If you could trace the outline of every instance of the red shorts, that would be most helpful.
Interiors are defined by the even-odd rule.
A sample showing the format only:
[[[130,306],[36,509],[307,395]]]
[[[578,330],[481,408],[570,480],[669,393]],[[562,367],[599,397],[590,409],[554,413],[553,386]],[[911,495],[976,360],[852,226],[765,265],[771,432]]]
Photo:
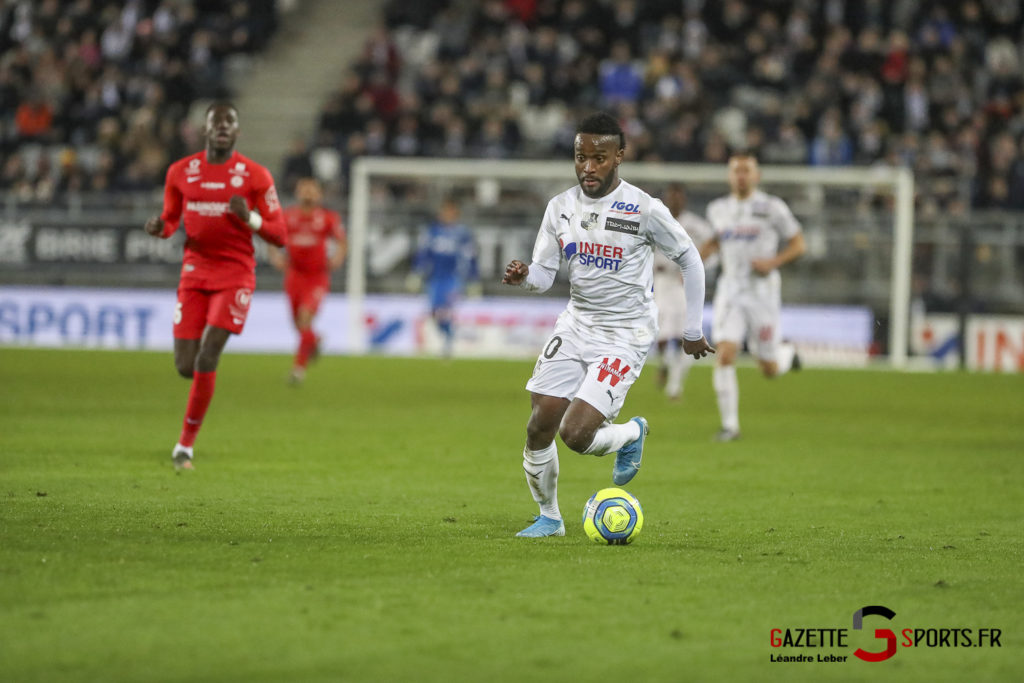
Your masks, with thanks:
[[[241,333],[248,314],[252,296],[252,289],[246,287],[212,290],[191,288],[180,285],[177,293],[178,297],[174,317],[174,337],[178,339],[200,339],[207,324],[225,329],[234,334]]]
[[[309,310],[315,314],[318,310],[325,295],[329,289],[329,273],[321,271],[317,272],[306,272],[289,269],[286,274],[284,282],[284,288],[290,302],[293,316],[295,316],[300,308]]]

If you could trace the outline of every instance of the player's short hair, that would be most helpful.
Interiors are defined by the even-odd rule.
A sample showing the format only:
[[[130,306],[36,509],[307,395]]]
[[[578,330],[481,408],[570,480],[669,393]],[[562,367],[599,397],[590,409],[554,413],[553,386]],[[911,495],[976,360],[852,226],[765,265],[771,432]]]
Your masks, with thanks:
[[[732,151],[729,155],[730,160],[734,158],[745,159],[750,159],[756,162],[759,162],[757,155],[753,150],[741,148]]]
[[[210,112],[219,107],[226,107],[234,110],[237,116],[239,112],[237,107],[233,101],[221,99],[219,100],[215,100],[209,104],[205,112],[205,116],[209,116]]]
[[[577,125],[576,134],[610,135],[617,135],[619,138],[619,149],[625,149],[625,138],[624,133],[616,118],[607,112],[600,111],[591,114],[582,119]]]

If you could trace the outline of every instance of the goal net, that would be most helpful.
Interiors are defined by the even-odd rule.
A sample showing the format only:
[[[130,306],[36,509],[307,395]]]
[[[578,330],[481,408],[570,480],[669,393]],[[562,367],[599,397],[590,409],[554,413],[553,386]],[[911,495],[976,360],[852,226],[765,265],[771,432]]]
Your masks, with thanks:
[[[368,157],[355,160],[351,171],[348,221],[350,246],[346,285],[350,350],[355,353],[371,351],[378,330],[373,329],[375,298],[403,294],[419,232],[432,220],[442,197],[456,197],[462,211],[462,221],[474,231],[484,298],[471,305],[460,328],[475,336],[528,334],[515,325],[524,325],[543,342],[552,313],[563,307],[569,292],[563,270],[546,296],[532,296],[538,316],[522,316],[522,304],[511,302],[525,293],[499,284],[505,264],[515,257],[528,262],[547,200],[576,183],[571,161],[525,161],[380,158]],[[858,168],[797,167],[764,165],[761,188],[786,200],[803,227],[809,252],[782,272],[783,336],[792,338],[806,355],[839,364],[863,363],[869,354],[883,356],[892,367],[903,368],[907,362],[913,228],[913,176],[909,170],[886,167]],[[728,192],[725,165],[623,162],[619,176],[661,198],[672,182],[686,186],[687,209],[703,217],[707,202]],[[510,323],[503,328],[490,323],[506,309],[520,312],[504,316]],[[504,355],[500,342],[492,355]]]

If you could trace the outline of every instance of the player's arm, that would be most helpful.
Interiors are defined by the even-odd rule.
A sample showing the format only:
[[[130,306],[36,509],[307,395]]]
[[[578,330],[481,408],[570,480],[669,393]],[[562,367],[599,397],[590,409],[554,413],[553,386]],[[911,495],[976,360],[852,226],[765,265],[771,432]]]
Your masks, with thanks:
[[[169,237],[178,229],[182,213],[183,197],[175,182],[176,166],[172,165],[167,172],[165,180],[163,210],[159,217],[155,216],[146,221],[143,229],[150,235],[163,238]]]
[[[716,351],[703,336],[703,317],[705,293],[705,275],[701,254],[680,224],[668,211],[660,201],[653,201],[649,213],[648,226],[657,248],[680,267],[683,277],[684,296],[686,303],[683,337],[683,349],[686,354],[699,358]]]
[[[774,270],[794,261],[803,255],[806,251],[806,243],[799,223],[793,215],[789,208],[782,200],[778,200],[773,207],[776,214],[774,226],[783,238],[787,240],[784,247],[771,258],[751,260],[751,267],[761,275],[766,275]]]
[[[289,261],[286,251],[273,245],[268,245],[268,257],[271,264],[274,268],[282,272],[287,269]]]
[[[229,202],[230,211],[246,226],[271,245],[285,246],[287,232],[286,225],[272,177],[266,169],[260,169],[254,188],[254,210],[249,210],[249,205],[245,198],[238,195],[232,196]]]
[[[561,248],[558,243],[553,216],[553,202],[549,202],[545,215],[534,246],[532,263],[528,265],[518,260],[513,260],[507,265],[502,280],[503,284],[521,287],[529,291],[546,292],[554,282],[561,256]]]
[[[342,226],[340,217],[337,213],[329,212],[332,219],[332,224],[330,234],[333,241],[333,251],[329,260],[329,268],[332,270],[339,268],[344,262],[347,255],[347,239],[345,230]]]

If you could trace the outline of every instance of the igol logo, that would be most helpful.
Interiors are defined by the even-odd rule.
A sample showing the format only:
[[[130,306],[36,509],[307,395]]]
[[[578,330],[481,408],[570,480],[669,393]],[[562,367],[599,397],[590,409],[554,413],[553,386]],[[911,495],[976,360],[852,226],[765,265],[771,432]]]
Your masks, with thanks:
[[[621,201],[611,204],[611,209],[613,212],[632,215],[637,215],[641,213],[639,204],[635,203],[628,203]]]

